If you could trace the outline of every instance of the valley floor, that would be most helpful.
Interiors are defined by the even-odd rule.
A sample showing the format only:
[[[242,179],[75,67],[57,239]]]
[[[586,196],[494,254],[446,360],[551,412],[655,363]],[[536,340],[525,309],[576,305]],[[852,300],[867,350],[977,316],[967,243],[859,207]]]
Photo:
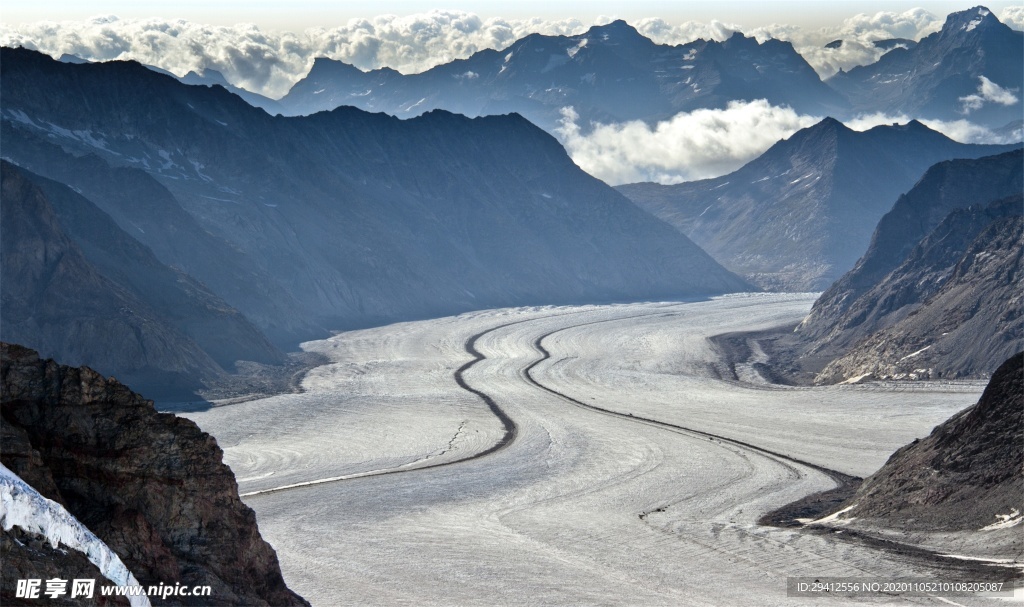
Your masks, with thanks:
[[[787,576],[934,577],[949,573],[942,561],[895,554],[832,534],[759,526],[756,520],[770,510],[836,484],[829,470],[864,477],[879,468],[892,452],[978,400],[983,382],[890,384],[812,388],[736,382],[709,337],[723,333],[761,330],[797,322],[811,308],[813,294],[744,294],[690,302],[494,310],[344,333],[303,346],[332,360],[303,378],[304,393],[280,395],[186,414],[217,438],[266,539],[277,549],[288,586],[317,605],[492,605],[496,604],[707,605],[810,605],[817,600],[786,596]],[[864,601],[940,603],[938,599],[889,597]],[[956,598],[957,604],[982,604],[986,599]],[[756,370],[748,369],[740,377],[757,380]]]

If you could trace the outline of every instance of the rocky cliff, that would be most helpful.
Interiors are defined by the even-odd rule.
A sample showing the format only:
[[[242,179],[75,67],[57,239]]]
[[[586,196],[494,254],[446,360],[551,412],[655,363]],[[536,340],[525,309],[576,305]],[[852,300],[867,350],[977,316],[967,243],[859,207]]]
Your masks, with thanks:
[[[809,315],[799,327],[799,334],[806,343],[806,352],[831,358],[844,354],[858,341],[898,320],[891,314],[911,300],[891,301],[879,307],[878,294],[868,296],[892,272],[907,260],[908,255],[953,211],[973,206],[980,208],[1000,199],[1017,195],[1024,189],[1024,152],[1016,150],[1007,153],[975,159],[957,159],[938,163],[928,169],[915,185],[897,199],[894,205],[878,222],[866,251],[853,268],[828,288],[815,303]],[[946,232],[957,225],[950,223]]]
[[[937,426],[930,435],[896,451],[881,469],[863,482],[855,495],[841,506],[846,510],[840,518],[860,527],[898,528],[907,531],[950,532],[964,531],[979,532],[979,542],[991,544],[1018,556],[1024,545],[1024,536],[1020,532],[1021,515],[1024,509],[1024,354],[1018,353],[1002,364],[993,376],[978,403]]]
[[[115,380],[108,380],[88,368],[72,368],[39,358],[35,352],[19,346],[3,344],[0,348],[0,408],[3,436],[2,463],[48,498],[58,502],[116,552],[142,585],[177,584],[212,586],[211,597],[170,597],[162,604],[201,605],[305,605],[304,601],[285,586],[274,550],[260,536],[253,511],[241,502],[232,472],[222,461],[222,453],[213,438],[199,430],[192,421],[156,411],[151,403]],[[19,556],[5,554],[4,571],[17,571]]]
[[[867,292],[844,319],[851,319],[850,332],[872,331],[819,372],[816,383],[832,383],[856,378],[901,379],[987,377],[1001,362],[1024,346],[1024,298],[1019,287],[1024,263],[1024,201],[1019,194],[987,205],[955,210],[912,250],[905,261]]]
[[[993,156],[945,161],[932,166],[878,223],[867,251],[854,267],[825,291],[793,335],[797,362],[813,373],[818,384],[873,378],[921,379],[943,377],[989,377],[1002,360],[1020,349],[1024,331],[1020,311],[1019,277],[1021,269],[1020,216],[1024,211],[1019,193],[1024,189],[1024,151],[1018,150]]]

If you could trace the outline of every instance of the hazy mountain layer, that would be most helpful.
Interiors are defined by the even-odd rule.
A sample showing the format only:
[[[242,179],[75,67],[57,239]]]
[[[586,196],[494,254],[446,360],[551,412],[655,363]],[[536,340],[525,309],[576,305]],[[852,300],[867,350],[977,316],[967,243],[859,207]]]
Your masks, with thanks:
[[[145,302],[168,323],[193,340],[224,369],[231,369],[236,361],[243,360],[274,364],[285,359],[248,320],[205,287],[180,270],[161,264],[150,250],[118,227],[109,216],[78,193],[61,184],[23,171],[28,179],[38,185],[50,203],[65,232],[82,251],[88,261],[104,275]]]
[[[1008,150],[1011,146],[962,145],[914,121],[902,126],[879,126],[864,132],[853,131],[834,119],[826,119],[778,143],[739,170],[718,178],[672,185],[646,183],[618,186],[618,190],[642,207],[681,230],[725,266],[766,289],[808,291],[824,289],[853,265],[869,244],[873,229],[898,196],[910,188],[930,165],[948,158],[973,158]]]
[[[142,299],[130,285],[123,285],[105,275],[86,259],[80,248],[66,232],[46,195],[17,168],[5,162],[2,166],[3,219],[2,226],[2,268],[4,284],[0,297],[2,339],[29,342],[48,354],[60,355],[78,363],[87,361],[108,373],[117,373],[123,380],[152,388],[154,397],[186,396],[201,385],[202,380],[223,372],[216,362],[192,340],[172,325],[171,321]]]
[[[1020,119],[1022,113],[1021,92],[1024,87],[1024,35],[1000,22],[987,8],[979,7],[950,14],[941,30],[926,37],[909,49],[895,48],[881,57],[876,63],[841,72],[828,80],[829,85],[850,99],[855,111],[866,113],[881,112],[891,115],[901,114],[916,117],[955,120],[966,118],[995,127]],[[993,84],[1006,92],[999,95]]]
[[[176,202],[188,213],[169,229],[156,222],[129,232],[164,260],[189,257],[189,250],[213,250],[211,242],[225,243],[232,253],[206,259],[190,258],[189,272],[279,341],[298,340],[338,328],[507,305],[673,297],[734,291],[749,288],[676,231],[637,208],[618,193],[577,168],[554,139],[517,115],[472,120],[438,111],[407,122],[350,108],[299,118],[271,117],[218,87],[190,87],[133,63],[65,65],[28,50],[3,50],[4,154],[15,160],[32,158],[31,168],[60,165],[63,175],[47,175],[73,185],[91,180],[79,159],[68,160],[67,155],[93,154],[114,169],[105,172],[116,181],[92,185],[100,205],[123,227],[132,223],[139,207],[113,200],[121,182],[156,193],[166,189],[171,199],[156,197],[153,212],[180,217]],[[229,287],[245,280],[222,280],[225,275],[252,277],[257,294]]]
[[[309,74],[295,85],[279,102],[288,114],[308,114],[346,104],[408,118],[438,108],[473,116],[517,112],[552,133],[558,125],[563,107],[572,106],[582,119],[581,124],[664,119],[676,113],[701,108],[724,108],[730,100],[766,99],[774,105],[787,105],[803,113],[822,115],[838,112],[848,105],[844,99],[825,84],[787,41],[771,40],[761,43],[737,33],[724,42],[699,40],[680,46],[657,45],[621,20],[572,36],[529,35],[501,51],[485,50],[417,74],[404,75],[387,67],[367,72],[338,61],[318,58]]]

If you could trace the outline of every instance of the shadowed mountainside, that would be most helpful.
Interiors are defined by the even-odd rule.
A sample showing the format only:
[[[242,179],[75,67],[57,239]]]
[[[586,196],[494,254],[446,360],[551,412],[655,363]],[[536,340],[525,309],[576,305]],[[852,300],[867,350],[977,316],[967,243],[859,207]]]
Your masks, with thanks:
[[[471,119],[438,111],[407,121],[347,108],[299,118],[271,117],[218,87],[190,87],[134,63],[64,64],[24,49],[3,49],[3,154],[28,169],[78,189],[168,265],[176,264],[244,314],[278,344],[290,344],[338,329],[501,306],[646,299],[731,292],[750,288],[669,226],[649,216],[609,187],[581,171],[553,138],[516,115]],[[152,192],[150,213],[175,218],[173,235],[158,222],[140,223],[146,216],[116,191],[121,182],[135,191]],[[95,165],[115,182],[98,183],[87,166]],[[225,251],[211,258],[190,251]]]
[[[772,146],[768,151],[733,173],[713,179],[670,185],[647,183],[624,185],[616,188],[647,211],[675,226],[728,268],[764,289],[806,291],[824,289],[851,268],[869,245],[874,228],[898,196],[912,187],[931,164],[951,158],[975,158],[1010,150],[1020,146],[971,145],[958,143],[914,120],[906,125],[881,126],[862,132],[853,131],[831,117]]]
[[[1019,195],[987,205],[955,210],[909,254],[906,260],[861,298],[856,308],[843,318],[851,322],[849,333],[871,333],[828,364],[815,380],[819,383],[832,383],[853,378],[914,379],[985,377],[1010,355],[1024,347],[1024,296],[1019,288],[1024,265],[1024,199]]]
[[[831,358],[844,354],[865,337],[902,319],[938,290],[979,232],[998,216],[1020,214],[1011,202],[993,207],[995,215],[983,209],[998,200],[1019,195],[1024,188],[1024,152],[1018,150],[975,160],[956,160],[939,163],[929,169],[912,189],[898,199],[892,208],[879,222],[867,251],[852,269],[823,293],[798,329],[807,352]],[[919,251],[915,261],[907,259],[919,244],[945,220],[947,224],[926,246],[931,252]],[[937,272],[930,281],[914,287],[919,272]],[[950,216],[954,210],[975,207],[974,212]],[[902,263],[905,267],[894,276],[889,277]],[[992,362],[997,364],[1009,354],[1004,354]]]

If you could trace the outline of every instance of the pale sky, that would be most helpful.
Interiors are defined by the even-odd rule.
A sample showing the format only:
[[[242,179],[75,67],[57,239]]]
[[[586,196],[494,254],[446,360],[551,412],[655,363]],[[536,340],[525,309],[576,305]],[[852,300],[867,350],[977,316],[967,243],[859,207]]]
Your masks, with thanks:
[[[613,16],[630,21],[648,17],[659,17],[669,22],[717,20],[736,23],[746,28],[782,23],[811,28],[833,25],[854,14],[884,11],[901,11],[920,6],[933,13],[944,14],[973,7],[974,3],[942,0],[836,0],[828,1],[788,0],[736,0],[692,2],[657,0],[592,0],[584,2],[549,0],[520,0],[516,2],[499,2],[480,0],[388,0],[369,2],[314,0],[277,1],[249,0],[140,2],[136,0],[84,1],[53,0],[21,1],[8,0],[0,10],[0,22],[7,26],[43,21],[81,20],[100,15],[115,15],[124,19],[135,18],[181,19],[215,25],[254,23],[262,29],[299,32],[310,27],[330,27],[343,24],[353,18],[368,18],[383,14],[407,15],[437,9],[459,10],[475,13],[483,18],[500,17],[514,19],[552,19],[575,18],[588,23],[600,16]],[[984,2],[984,5],[998,13],[1005,7],[1021,3],[1008,0]]]

